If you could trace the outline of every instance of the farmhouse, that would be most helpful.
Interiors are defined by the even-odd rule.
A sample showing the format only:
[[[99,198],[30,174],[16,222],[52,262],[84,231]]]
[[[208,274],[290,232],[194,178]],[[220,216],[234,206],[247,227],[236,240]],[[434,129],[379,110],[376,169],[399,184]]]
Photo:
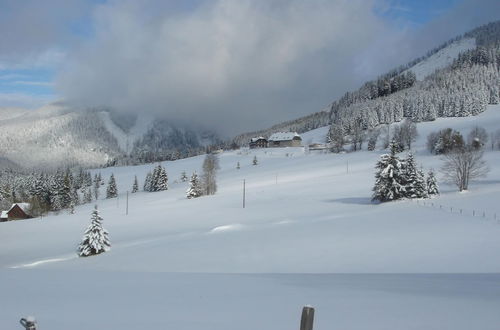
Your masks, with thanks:
[[[34,218],[30,215],[30,211],[31,205],[28,203],[14,203],[8,211],[2,211],[1,214],[0,221],[7,221],[14,220],[27,219]]]
[[[298,133],[294,132],[277,132],[279,133],[274,133],[269,139],[268,146],[271,147],[300,147],[301,145],[302,139]]]
[[[250,149],[261,148],[267,148],[268,144],[268,140],[261,136],[260,137],[256,137],[251,139],[249,145]]]

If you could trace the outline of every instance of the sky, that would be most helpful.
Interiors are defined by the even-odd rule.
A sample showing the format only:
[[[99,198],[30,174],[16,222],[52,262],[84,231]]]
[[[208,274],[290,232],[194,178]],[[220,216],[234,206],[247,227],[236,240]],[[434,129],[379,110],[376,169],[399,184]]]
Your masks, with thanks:
[[[131,0],[0,0],[0,91],[0,107],[19,107],[35,109],[47,103],[62,100],[75,107],[110,107],[117,111],[140,114],[149,113],[171,120],[213,129],[225,136],[265,127],[320,110],[347,91],[357,88],[365,81],[423,54],[440,43],[480,25],[500,18],[500,7],[496,0],[289,0],[194,0],[178,1],[146,0],[138,2]]]

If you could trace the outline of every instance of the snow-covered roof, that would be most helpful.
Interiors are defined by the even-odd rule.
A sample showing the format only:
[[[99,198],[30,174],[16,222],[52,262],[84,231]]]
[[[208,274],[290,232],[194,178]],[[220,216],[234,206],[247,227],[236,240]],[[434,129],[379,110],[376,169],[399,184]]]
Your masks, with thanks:
[[[257,137],[251,138],[251,142],[257,142],[259,140],[265,140],[265,138],[261,136]]]
[[[8,211],[1,211],[0,219],[1,218],[8,218]]]
[[[268,141],[289,141],[296,137],[300,138],[300,136],[298,133],[294,132],[279,132],[272,134]]]
[[[10,212],[17,204],[27,215],[31,206],[30,203],[13,203],[11,207],[7,212]]]

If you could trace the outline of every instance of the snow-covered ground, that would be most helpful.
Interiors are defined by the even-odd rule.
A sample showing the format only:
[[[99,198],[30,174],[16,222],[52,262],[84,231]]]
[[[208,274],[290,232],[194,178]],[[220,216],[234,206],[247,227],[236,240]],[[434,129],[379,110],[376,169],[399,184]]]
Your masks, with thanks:
[[[457,58],[459,54],[468,50],[476,48],[476,42],[474,38],[465,38],[454,42],[439,51],[428,58],[418,63],[409,69],[415,73],[417,80],[421,81],[431,74],[435,72],[436,70],[441,69],[449,65]]]
[[[500,319],[498,312],[500,275],[444,275],[451,273],[500,273],[500,223],[500,207],[498,200],[500,189],[500,151],[486,151],[485,158],[492,169],[487,177],[475,182],[467,193],[458,193],[455,187],[441,183],[442,196],[425,201],[401,201],[376,205],[370,202],[375,163],[383,151],[340,154],[308,153],[301,148],[228,151],[220,155],[217,195],[190,200],[185,199],[186,183],[178,182],[182,172],[200,171],[203,156],[163,163],[169,175],[170,190],[162,192],[129,194],[129,214],[125,216],[126,196],[136,174],[141,185],[146,174],[154,165],[101,169],[104,179],[114,172],[120,194],[118,199],[98,201],[99,208],[112,242],[112,250],[96,257],[76,258],[75,250],[90,219],[91,205],[78,206],[74,215],[64,212],[39,219],[0,223],[0,328],[10,328],[23,313],[36,314],[47,329],[101,329],[175,328],[182,329],[248,329],[258,327],[283,329],[298,326],[301,305],[308,303],[317,306],[317,329],[335,328],[344,329],[472,329],[497,329]],[[477,117],[440,119],[434,122],[418,124],[419,136],[414,152],[417,160],[425,169],[441,167],[442,159],[425,151],[426,136],[432,132],[448,126],[466,133],[475,125],[485,127],[489,133],[500,128],[500,106],[495,106]],[[324,128],[308,134],[313,142],[328,131]],[[243,179],[246,183],[246,208],[242,208]],[[332,273],[363,273],[367,275],[327,275]],[[381,273],[409,273],[405,275],[385,275]],[[255,155],[260,164],[251,165]],[[229,273],[251,273],[255,275],[238,275]]]

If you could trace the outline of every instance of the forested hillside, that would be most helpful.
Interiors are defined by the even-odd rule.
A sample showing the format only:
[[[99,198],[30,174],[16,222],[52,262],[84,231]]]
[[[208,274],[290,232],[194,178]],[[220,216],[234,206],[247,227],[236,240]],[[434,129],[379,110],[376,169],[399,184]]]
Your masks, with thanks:
[[[333,130],[342,130],[341,135],[348,136],[359,130],[369,130],[384,124],[398,122],[407,117],[416,122],[433,120],[439,117],[454,117],[476,115],[485,110],[487,104],[497,104],[499,99],[500,73],[500,20],[475,29],[461,36],[451,40],[431,51],[425,56],[397,68],[375,80],[367,82],[357,91],[349,92],[331,104],[327,111],[323,111],[277,125],[265,130],[243,134],[234,138],[234,142],[240,145],[248,143],[249,138],[257,135],[268,136],[277,130],[292,130],[301,133],[320,126],[331,125]],[[419,82],[415,71],[424,79]],[[435,68],[435,72],[425,72]]]

